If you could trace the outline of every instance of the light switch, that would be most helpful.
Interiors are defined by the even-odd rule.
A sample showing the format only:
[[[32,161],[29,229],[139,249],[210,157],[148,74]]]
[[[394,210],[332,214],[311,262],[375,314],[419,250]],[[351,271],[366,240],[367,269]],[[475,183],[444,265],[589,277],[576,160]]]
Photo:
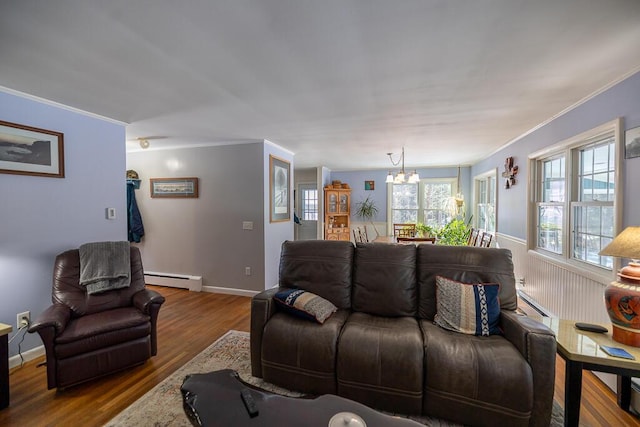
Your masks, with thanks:
[[[251,221],[243,221],[243,230],[253,230],[253,222]]]
[[[114,208],[106,208],[106,219],[107,219],[111,220],[116,219],[116,209]]]

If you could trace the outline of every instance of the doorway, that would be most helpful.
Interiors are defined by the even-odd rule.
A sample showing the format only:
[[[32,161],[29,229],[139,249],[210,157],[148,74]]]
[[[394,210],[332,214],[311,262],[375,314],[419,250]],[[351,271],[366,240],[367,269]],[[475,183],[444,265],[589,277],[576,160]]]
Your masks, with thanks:
[[[317,239],[318,213],[318,192],[316,183],[302,183],[298,184],[296,206],[296,210],[301,224],[295,225],[295,240],[312,240]]]

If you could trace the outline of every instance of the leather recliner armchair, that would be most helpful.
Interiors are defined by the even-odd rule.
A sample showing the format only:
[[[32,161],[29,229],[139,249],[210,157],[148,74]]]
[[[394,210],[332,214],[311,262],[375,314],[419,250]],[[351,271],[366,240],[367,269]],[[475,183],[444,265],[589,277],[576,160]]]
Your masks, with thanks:
[[[145,287],[143,267],[139,249],[130,247],[131,282],[129,287],[91,295],[87,294],[85,287],[80,285],[80,258],[78,249],[66,251],[56,257],[53,275],[52,304],[28,328],[29,333],[38,332],[45,346],[48,388],[64,388],[140,364],[157,354],[157,340],[156,327],[159,310],[165,299],[158,293]]]

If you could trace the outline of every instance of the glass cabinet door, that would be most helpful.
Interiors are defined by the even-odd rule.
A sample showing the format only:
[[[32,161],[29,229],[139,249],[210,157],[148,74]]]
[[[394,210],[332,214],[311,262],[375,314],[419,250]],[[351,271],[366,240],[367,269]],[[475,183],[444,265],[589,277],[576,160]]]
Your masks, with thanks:
[[[341,194],[340,197],[339,209],[340,213],[347,213],[349,210],[349,195],[347,194]]]
[[[328,194],[328,212],[333,213],[337,213],[338,211],[338,197],[336,193],[335,192],[331,192],[329,193]]]

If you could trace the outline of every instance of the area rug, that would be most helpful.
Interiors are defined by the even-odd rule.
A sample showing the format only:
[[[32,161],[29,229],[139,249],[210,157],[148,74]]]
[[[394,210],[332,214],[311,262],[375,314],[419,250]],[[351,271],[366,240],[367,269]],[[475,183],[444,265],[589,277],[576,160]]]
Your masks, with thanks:
[[[191,425],[183,409],[180,388],[186,375],[194,373],[204,373],[227,368],[236,370],[244,381],[267,390],[284,395],[297,397],[301,394],[273,385],[250,375],[249,332],[229,331],[211,345],[196,356],[106,424],[107,427],[190,427]],[[430,427],[452,427],[460,425],[428,417],[409,417]],[[554,402],[551,426],[563,426],[563,410]]]

